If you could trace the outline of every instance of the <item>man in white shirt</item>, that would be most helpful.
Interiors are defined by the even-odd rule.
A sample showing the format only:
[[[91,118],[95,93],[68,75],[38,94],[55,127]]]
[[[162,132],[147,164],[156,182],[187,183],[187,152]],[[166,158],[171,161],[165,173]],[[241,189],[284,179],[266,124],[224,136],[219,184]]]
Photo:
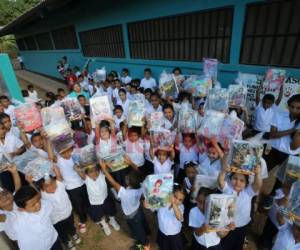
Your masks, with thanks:
[[[155,79],[151,76],[152,74],[151,69],[147,68],[144,71],[144,77],[141,81],[140,87],[144,88],[145,89],[150,88],[153,92],[157,87],[157,83]]]

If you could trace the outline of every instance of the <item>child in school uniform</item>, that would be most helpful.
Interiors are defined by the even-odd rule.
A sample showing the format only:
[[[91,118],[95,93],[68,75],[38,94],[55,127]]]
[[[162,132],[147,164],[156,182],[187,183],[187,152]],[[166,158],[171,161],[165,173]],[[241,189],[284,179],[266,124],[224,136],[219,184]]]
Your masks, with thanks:
[[[207,147],[208,152],[206,153],[199,154],[199,166],[197,169],[199,174],[208,176],[213,177],[217,180],[219,174],[221,170],[221,160],[220,160],[223,156],[224,154],[220,146],[217,142],[215,138],[213,138]]]
[[[125,89],[121,88],[120,90],[119,88],[119,92],[118,90],[120,100],[117,103],[117,105],[120,105],[122,107],[124,115],[127,117],[128,115],[129,99],[127,98],[127,94]]]
[[[75,211],[79,217],[79,221],[78,225],[81,233],[85,233],[86,231],[87,211],[89,206],[89,202],[87,194],[86,186],[83,181],[75,170],[75,164],[72,158],[73,146],[70,146],[60,151],[57,157],[57,165],[59,169],[69,197]]]
[[[0,122],[4,127],[7,131],[9,133],[11,133],[18,138],[20,138],[20,133],[21,133],[19,128],[15,126],[12,126],[12,124],[10,116],[5,113],[0,113]]]
[[[121,79],[123,84],[127,84],[131,82],[132,80],[132,79],[129,75],[129,70],[127,68],[123,68],[125,69],[122,69],[122,75]]]
[[[177,125],[177,117],[174,110],[173,106],[169,104],[164,104],[162,108],[163,109],[164,117],[164,128],[169,129],[171,131],[176,131]]]
[[[142,87],[144,89],[150,88],[153,92],[157,87],[157,83],[155,79],[151,77],[152,72],[150,68],[146,68],[144,71],[144,77],[141,81],[140,87]]]
[[[116,105],[114,108],[114,116],[113,116],[115,123],[115,127],[117,131],[115,132],[119,132],[120,130],[120,123],[124,121],[125,119],[126,121],[126,117],[124,113],[123,109],[121,105]]]
[[[159,148],[154,151],[154,149],[152,145],[151,144],[150,151],[150,156],[153,162],[154,168],[154,174],[164,174],[171,173],[171,169],[174,163],[175,154],[174,147],[173,145],[169,146],[172,147],[168,150],[169,149],[161,149]]]
[[[66,188],[62,181],[62,176],[61,178],[60,172],[57,167],[54,167],[54,171],[56,175],[55,180],[52,176],[48,176],[36,182],[36,185],[40,188],[42,200],[49,202],[52,206],[53,209],[50,215],[51,221],[58,233],[58,237],[67,249],[74,250],[76,249],[74,245],[80,244],[81,240],[76,232],[76,229],[74,225],[74,217],[72,213],[72,205],[65,188]],[[30,176],[27,176],[27,179],[30,179]]]
[[[189,216],[189,225],[193,230],[193,236],[192,245],[191,249],[196,250],[207,250],[205,249],[214,250],[222,250],[221,243],[221,238],[225,237],[229,233],[225,231],[221,232],[215,232],[210,230],[211,228],[206,224],[205,213],[205,205],[206,199],[209,195],[213,193],[213,191],[207,188],[200,188],[196,198],[197,206],[191,209]],[[234,223],[227,226],[228,230],[234,229]]]
[[[41,200],[41,195],[36,189],[31,186],[23,186],[15,193],[14,197],[14,201],[18,208],[18,212],[16,217],[12,225],[12,229],[14,236],[17,241],[18,245],[21,250],[30,250],[34,249],[45,250],[63,250],[59,240],[57,232],[52,224],[51,217],[52,209],[52,205],[44,200]]]
[[[105,235],[109,236],[111,233],[109,226],[106,222],[106,216],[110,217],[109,218],[109,224],[115,229],[113,230],[119,231],[120,227],[115,218],[116,210],[114,202],[111,197],[108,191],[107,185],[105,179],[105,175],[101,172],[96,164],[91,164],[86,166],[84,171],[77,170],[81,177],[84,181],[86,185],[89,199],[91,205],[89,211],[90,216],[93,221],[97,224],[101,226],[105,234]]]
[[[159,94],[155,93],[154,92],[151,96],[150,101],[151,101],[149,106],[147,108],[147,115],[149,116],[152,114],[150,113],[157,112],[162,112],[162,106],[160,104],[160,98]]]
[[[295,250],[300,249],[300,228],[299,221],[297,221],[292,224],[286,223],[279,231],[276,240],[272,249],[273,250]]]
[[[193,134],[183,134],[183,142],[178,144],[177,142],[177,150],[179,150],[179,167],[177,175],[178,182],[181,184],[185,176],[184,167],[185,162],[193,161],[197,162],[198,160],[198,152],[199,152],[198,148],[196,144],[195,135]],[[179,140],[178,137],[180,135],[177,135],[177,141]]]
[[[183,250],[185,249],[182,232],[181,231],[182,227],[182,223],[184,219],[184,205],[183,205],[185,194],[184,189],[179,186],[177,187],[175,186],[171,200],[171,205],[158,209],[157,213],[158,223],[158,229],[157,242],[161,250]]]
[[[118,79],[117,79],[113,82],[115,82],[115,88],[114,88],[112,93],[113,103],[116,104],[121,101],[120,97],[119,96],[119,90],[121,89],[122,85],[121,81]]]
[[[11,102],[8,97],[3,95],[4,96],[0,96],[0,102],[4,108],[4,113],[5,113],[10,116],[11,121],[14,126],[16,125],[16,119],[14,111],[15,107],[11,104]]]
[[[90,117],[85,117],[84,122],[84,126],[85,132],[87,136],[87,142],[88,146],[90,144],[95,144],[95,131],[94,131]]]
[[[142,177],[140,173],[136,171],[131,170],[126,177],[126,181],[127,187],[122,186],[117,182],[114,179],[109,172],[106,164],[102,161],[100,161],[101,168],[107,179],[117,192],[121,202],[121,207],[124,214],[132,235],[138,244],[134,245],[141,245],[144,250],[150,250],[150,245],[149,241],[147,237],[150,233],[149,227],[142,209],[140,206],[140,200],[143,192],[141,186]]]
[[[221,245],[223,250],[233,250],[231,249],[239,250],[243,250],[244,240],[245,240],[247,227],[251,220],[251,202],[253,197],[256,196],[262,186],[261,171],[260,165],[257,165],[255,169],[255,178],[253,183],[249,185],[249,176],[239,173],[231,173],[229,177],[230,182],[228,184],[225,180],[227,174],[230,170],[225,156],[222,159],[222,169],[219,175],[218,180],[218,184],[221,191],[226,194],[232,194],[236,195],[237,199],[236,204],[236,211],[235,222],[236,228],[230,232],[226,237],[222,239]]]

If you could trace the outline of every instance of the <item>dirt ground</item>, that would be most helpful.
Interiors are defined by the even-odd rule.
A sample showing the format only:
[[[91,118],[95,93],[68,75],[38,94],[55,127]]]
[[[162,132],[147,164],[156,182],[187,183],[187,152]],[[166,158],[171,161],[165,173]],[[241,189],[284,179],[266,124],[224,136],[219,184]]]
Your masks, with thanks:
[[[87,227],[87,231],[85,234],[81,234],[82,242],[77,248],[79,250],[128,250],[132,245],[134,241],[130,237],[129,229],[121,213],[121,209],[119,204],[117,204],[118,212],[117,216],[117,220],[121,226],[121,230],[117,232],[112,229],[112,234],[109,236],[105,236],[102,230],[99,226],[95,224],[88,220]],[[259,250],[256,246],[255,242],[256,242],[263,229],[264,224],[266,219],[266,213],[264,212],[260,213],[256,212],[248,232],[247,238],[249,242],[247,246],[245,246],[244,250]],[[151,250],[158,250],[158,246],[156,245],[155,241],[157,230],[157,220],[155,214],[154,214],[148,210],[145,210],[146,217],[151,229],[151,235],[150,240],[151,246]],[[190,241],[192,234],[189,228],[183,228],[187,239]],[[26,89],[29,83],[21,79],[18,79],[20,84],[21,89]],[[44,98],[46,92],[42,89],[35,87],[37,91],[40,98]],[[269,181],[265,184],[266,190],[263,192],[267,192],[269,187],[274,180],[271,173],[271,177]]]

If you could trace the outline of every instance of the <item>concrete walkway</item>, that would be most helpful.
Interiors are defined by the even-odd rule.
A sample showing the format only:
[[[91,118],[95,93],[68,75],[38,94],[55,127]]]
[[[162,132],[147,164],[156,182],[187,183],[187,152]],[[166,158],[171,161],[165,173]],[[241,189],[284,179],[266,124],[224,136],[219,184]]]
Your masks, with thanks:
[[[38,74],[29,71],[23,70],[15,70],[15,73],[18,80],[19,80],[21,89],[27,89],[27,86],[30,84],[34,86],[38,93],[39,94],[41,94],[40,98],[44,98],[44,94],[47,92],[52,92],[56,94],[58,88],[62,88],[66,90],[68,90],[67,89],[66,85],[60,82]]]

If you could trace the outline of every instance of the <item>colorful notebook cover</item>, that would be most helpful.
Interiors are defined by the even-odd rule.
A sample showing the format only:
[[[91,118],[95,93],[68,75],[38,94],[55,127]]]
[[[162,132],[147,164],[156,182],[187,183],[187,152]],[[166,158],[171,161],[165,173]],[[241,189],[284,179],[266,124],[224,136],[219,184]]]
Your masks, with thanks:
[[[170,131],[171,130],[163,129],[162,130],[152,131],[151,130],[150,134],[152,141],[154,150],[155,149],[161,149],[170,150],[171,145],[174,144],[176,135],[175,133]]]
[[[210,90],[209,89],[209,94],[206,101],[207,109],[219,111],[226,112],[228,111],[229,101],[229,93],[227,89],[223,88],[214,88]]]
[[[83,109],[76,98],[66,97],[68,98],[64,98],[60,103],[61,106],[64,110],[65,115],[67,119],[71,121],[76,120],[80,120],[82,116],[84,113]]]
[[[99,96],[91,98],[90,100],[91,116],[95,123],[100,123],[101,120],[105,120],[112,119],[113,115],[113,114],[109,100],[107,95],[102,95],[104,96]]]
[[[205,136],[203,137],[211,138],[218,135],[221,129],[222,124],[225,118],[225,114],[223,112],[219,112],[214,110],[206,110],[205,113],[205,115],[203,119],[200,127],[198,131],[199,134]]]
[[[145,199],[147,206],[147,208],[152,209],[157,209],[170,205],[172,192],[173,190],[173,175],[171,174],[162,174],[160,175],[148,175],[145,180],[144,183],[144,193]]]
[[[203,60],[203,71],[205,75],[210,77],[215,81],[217,80],[218,70],[218,61],[217,59],[205,58]]]
[[[157,131],[161,130],[164,124],[164,116],[163,112],[153,112],[152,114],[151,112],[150,119],[150,131]]]
[[[257,164],[259,164],[262,156],[263,150],[263,145],[261,144],[251,144],[250,142],[246,141],[238,140],[234,140],[232,144],[231,161],[231,171],[250,175],[254,173],[254,170]]]
[[[42,127],[42,122],[40,112],[37,108],[35,104],[36,103],[25,103],[14,109],[18,125],[21,128],[26,132],[31,132],[38,128]]]
[[[128,126],[131,127],[133,126],[142,127],[144,123],[143,120],[143,119],[145,116],[145,103],[141,100],[133,100],[129,102],[128,113]]]
[[[172,74],[170,74],[162,73],[160,78],[159,81],[159,87],[162,92],[163,92],[166,97],[169,96],[174,97],[172,98],[177,98],[179,92],[178,87]]]
[[[300,157],[291,155],[289,155],[288,159],[280,166],[278,170],[276,175],[279,180],[285,183],[290,184],[294,183],[295,181],[300,180]]]
[[[212,231],[220,231],[226,229],[226,228],[230,223],[234,222],[236,203],[236,199],[235,195],[217,194],[211,194],[213,195],[209,195],[206,201],[206,207],[205,212],[206,222],[212,229]]]
[[[183,107],[179,112],[178,119],[178,128],[180,132],[185,133],[194,133],[196,132],[197,124],[197,113],[196,111],[189,108],[187,108]]]
[[[278,93],[280,89],[284,82],[286,74],[286,70],[272,68],[267,70],[264,82],[264,89],[266,93]]]
[[[184,88],[190,92],[191,92],[194,97],[197,97],[202,98],[207,96],[209,91],[212,87],[212,81],[210,77],[205,76],[191,75],[184,83]]]
[[[229,85],[228,92],[229,90],[229,105],[232,106],[244,107],[246,105],[247,93],[247,87],[243,85]]]
[[[102,158],[106,163],[108,163],[111,172],[115,172],[128,167],[128,165],[125,161],[125,152],[121,149],[117,149],[117,151],[109,155]]]

